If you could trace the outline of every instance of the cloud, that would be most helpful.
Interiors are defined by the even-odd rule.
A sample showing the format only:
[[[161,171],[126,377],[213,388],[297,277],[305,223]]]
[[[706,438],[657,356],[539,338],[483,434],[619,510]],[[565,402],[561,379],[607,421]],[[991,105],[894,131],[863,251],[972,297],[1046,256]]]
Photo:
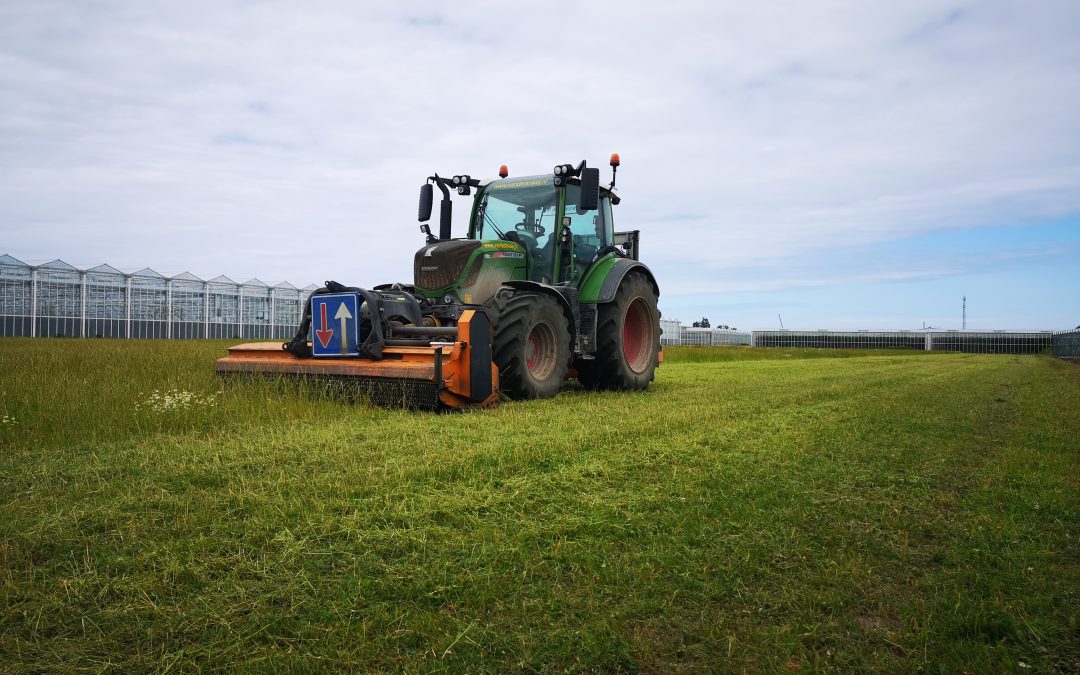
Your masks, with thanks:
[[[776,4],[703,2],[537,5],[461,2],[435,7],[419,3],[185,3],[176,5],[56,2],[10,3],[0,11],[0,246],[25,257],[112,264],[305,283],[330,277],[365,285],[410,277],[412,252],[423,242],[414,219],[417,187],[433,171],[489,176],[504,162],[516,173],[546,172],[556,163],[621,153],[619,226],[643,230],[644,255],[673,289],[709,286],[700,275],[716,269],[794,269],[787,283],[812,285],[837,276],[799,262],[845,246],[869,246],[942,230],[1030,223],[1080,213],[1080,8],[1074,3],[937,2]],[[901,274],[903,265],[883,258],[876,274]]]

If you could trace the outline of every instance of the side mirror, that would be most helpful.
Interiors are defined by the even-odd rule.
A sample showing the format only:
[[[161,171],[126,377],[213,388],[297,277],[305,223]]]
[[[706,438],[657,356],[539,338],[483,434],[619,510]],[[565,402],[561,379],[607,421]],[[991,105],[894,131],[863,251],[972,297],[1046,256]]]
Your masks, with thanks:
[[[420,190],[418,222],[423,222],[428,221],[431,217],[433,202],[433,187],[431,183],[424,183]]]
[[[599,199],[599,188],[600,172],[598,168],[584,168],[581,173],[580,177],[581,183],[581,196],[579,206],[579,211],[589,211],[598,209]]]

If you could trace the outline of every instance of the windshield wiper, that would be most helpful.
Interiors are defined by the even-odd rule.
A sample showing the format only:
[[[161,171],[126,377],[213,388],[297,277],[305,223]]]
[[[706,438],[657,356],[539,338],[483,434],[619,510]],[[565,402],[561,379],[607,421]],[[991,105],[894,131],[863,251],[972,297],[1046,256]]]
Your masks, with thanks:
[[[493,220],[486,212],[486,203],[483,209],[482,214],[484,219],[496,232],[499,236],[500,239],[506,239],[506,235],[499,229]]]

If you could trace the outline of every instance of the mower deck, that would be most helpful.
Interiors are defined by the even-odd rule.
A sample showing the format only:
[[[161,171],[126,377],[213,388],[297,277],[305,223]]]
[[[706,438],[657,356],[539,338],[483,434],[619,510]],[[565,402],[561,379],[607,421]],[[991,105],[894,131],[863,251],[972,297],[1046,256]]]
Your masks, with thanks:
[[[328,381],[335,392],[359,394],[382,406],[433,409],[447,408],[460,409],[489,407],[499,402],[498,369],[492,362],[486,317],[478,327],[482,330],[482,339],[470,343],[473,315],[470,310],[459,325],[457,339],[452,342],[421,342],[415,346],[385,346],[380,360],[358,357],[324,358],[299,358],[283,350],[280,342],[250,343],[229,347],[229,355],[217,360],[217,372],[221,375],[252,373],[289,375]]]

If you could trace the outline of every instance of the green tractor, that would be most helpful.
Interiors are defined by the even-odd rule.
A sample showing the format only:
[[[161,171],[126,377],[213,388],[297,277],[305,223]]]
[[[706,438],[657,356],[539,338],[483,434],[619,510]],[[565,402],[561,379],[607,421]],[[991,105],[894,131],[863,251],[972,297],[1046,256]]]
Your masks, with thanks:
[[[564,164],[547,175],[509,178],[503,166],[500,179],[485,183],[467,176],[429,177],[421,190],[419,218],[428,243],[415,254],[413,284],[386,284],[369,290],[329,281],[310,295],[295,337],[287,343],[252,343],[233,346],[216,364],[219,374],[274,373],[337,381],[337,385],[367,395],[374,403],[425,409],[468,409],[497,405],[501,392],[516,400],[555,396],[565,378],[574,376],[592,389],[646,389],[661,359],[657,282],[648,268],[638,261],[639,232],[615,233],[611,208],[620,202],[613,185],[619,156],[612,155],[612,184],[601,188],[598,169]],[[467,238],[451,238],[451,189],[473,199]],[[435,187],[441,190],[439,237],[429,227]]]
[[[484,307],[492,325],[491,359],[498,369],[499,388],[513,400],[555,396],[565,378],[575,376],[587,388],[605,390],[642,390],[650,384],[661,359],[657,282],[651,271],[639,260],[639,232],[615,232],[612,209],[621,202],[614,188],[619,155],[611,155],[612,180],[609,186],[600,186],[600,169],[561,163],[549,174],[510,178],[502,166],[499,179],[484,183],[467,175],[449,177],[430,176],[420,190],[419,220],[428,242],[414,256],[414,284],[376,286],[375,291],[407,293],[419,302],[420,325],[428,328],[454,326],[467,308]],[[459,240],[451,237],[452,191],[472,198],[467,237]],[[441,191],[439,237],[433,235],[429,226],[436,186]]]

